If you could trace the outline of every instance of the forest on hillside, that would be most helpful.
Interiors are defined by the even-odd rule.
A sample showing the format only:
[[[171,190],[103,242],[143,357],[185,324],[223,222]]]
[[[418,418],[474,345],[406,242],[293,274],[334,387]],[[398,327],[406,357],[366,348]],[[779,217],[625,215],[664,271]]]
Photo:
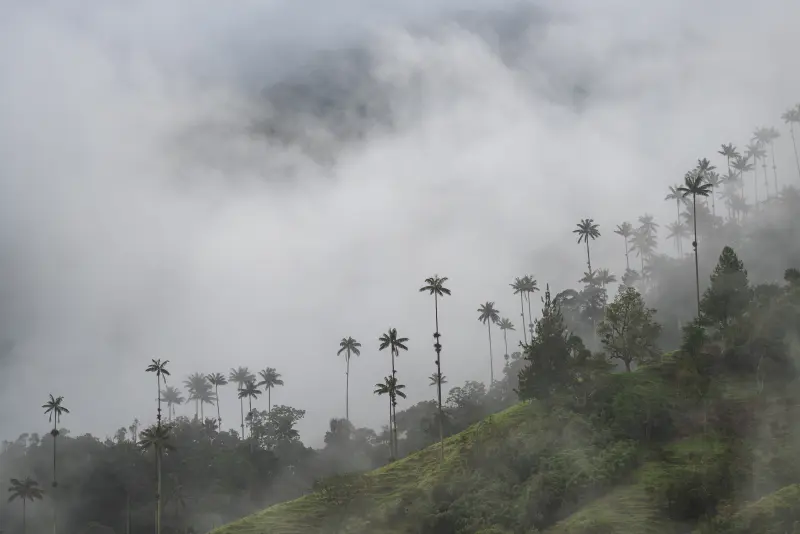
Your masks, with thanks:
[[[519,299],[519,309],[499,311],[494,302],[481,303],[475,314],[479,323],[462,327],[486,329],[488,384],[474,380],[451,388],[440,355],[453,332],[439,333],[438,303],[459,289],[437,274],[408,289],[429,298],[436,311],[431,350],[430,399],[406,399],[400,354],[406,347],[408,333],[391,329],[367,341],[345,336],[330,352],[342,358],[346,373],[364,342],[386,353],[387,375],[379,384],[345,384],[349,388],[370,388],[387,412],[387,426],[376,430],[352,425],[346,406],[344,418],[330,420],[322,449],[305,446],[295,426],[313,406],[296,407],[271,404],[273,388],[286,387],[277,368],[204,370],[183,379],[184,390],[177,388],[166,361],[142,362],[142,388],[157,384],[158,402],[140,409],[157,413],[157,424],[143,428],[137,420],[104,437],[69,433],[69,401],[55,393],[42,401],[42,422],[30,421],[31,428],[51,428],[2,443],[0,475],[8,484],[9,499],[0,506],[0,528],[6,532],[42,532],[50,528],[64,532],[203,532],[265,507],[306,494],[333,476],[375,469],[436,443],[521,400],[553,403],[591,416],[593,423],[643,445],[674,439],[690,430],[745,438],[757,424],[758,406],[746,411],[718,399],[719,377],[733,375],[756,384],[759,395],[783,389],[794,381],[800,336],[800,200],[800,160],[796,176],[780,181],[774,155],[775,128],[759,128],[745,149],[723,144],[717,157],[700,159],[665,196],[675,207],[675,220],[658,222],[649,213],[608,230],[586,217],[571,230],[577,242],[576,262],[586,262],[586,271],[575,289],[552,288],[529,273],[509,282],[509,292]],[[716,513],[728,499],[748,500],[800,479],[785,454],[775,452],[769,466],[770,480],[743,486],[750,475],[721,468],[714,479],[702,479],[704,494],[683,490],[677,480],[653,480],[655,491],[667,491],[669,512],[692,522]],[[673,392],[632,407],[623,422],[610,388],[638,368],[667,364]],[[563,494],[505,525],[510,532],[549,527],[565,514],[567,498]],[[430,532],[478,532],[479,524],[459,528],[455,508],[447,512],[427,510]],[[591,244],[598,239],[619,239],[619,266],[593,265]],[[676,422],[674,406],[667,406],[677,393],[699,411],[681,407],[696,420]],[[218,406],[226,402],[240,403],[240,421],[220,421]],[[793,141],[800,116],[799,105],[783,115]],[[193,403],[194,417],[176,416],[175,406]],[[730,456],[743,461],[746,449],[732,451]],[[534,319],[537,296],[541,297],[541,314]]]

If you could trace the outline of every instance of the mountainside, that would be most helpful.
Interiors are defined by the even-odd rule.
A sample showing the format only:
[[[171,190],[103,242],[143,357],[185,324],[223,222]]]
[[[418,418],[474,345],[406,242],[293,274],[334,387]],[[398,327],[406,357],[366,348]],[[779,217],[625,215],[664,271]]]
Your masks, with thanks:
[[[216,530],[217,534],[269,533],[274,534],[328,533],[444,534],[453,533],[498,534],[543,532],[557,534],[638,533],[788,533],[800,515],[800,469],[795,460],[800,432],[791,423],[799,414],[796,389],[776,370],[764,388],[746,373],[731,372],[732,355],[716,352],[710,388],[703,399],[690,393],[697,390],[696,376],[688,374],[680,353],[665,355],[660,363],[629,373],[613,374],[581,401],[571,397],[521,403],[489,418],[446,440],[444,461],[440,464],[438,446],[433,446],[371,473],[336,477],[318,483],[315,492],[297,500],[277,505]]]

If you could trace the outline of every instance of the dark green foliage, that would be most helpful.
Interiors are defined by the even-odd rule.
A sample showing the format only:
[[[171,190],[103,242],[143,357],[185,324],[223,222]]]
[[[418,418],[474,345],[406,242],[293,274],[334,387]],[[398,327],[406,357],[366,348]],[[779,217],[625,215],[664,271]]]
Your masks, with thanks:
[[[718,263],[711,276],[711,286],[704,292],[700,306],[702,314],[707,322],[723,327],[728,326],[732,320],[740,316],[750,303],[751,294],[746,271],[743,265],[732,248],[726,246],[721,253]]]
[[[631,371],[631,364],[635,362],[638,365],[651,361],[658,355],[657,342],[662,327],[653,318],[655,310],[646,307],[641,295],[635,288],[621,286],[618,294],[612,303],[607,307],[603,321],[598,326],[597,331],[603,346],[609,358],[617,359],[623,362],[627,371]]]
[[[567,330],[559,307],[551,301],[549,287],[545,294],[541,318],[535,321],[534,337],[529,346],[525,348],[524,358],[529,364],[519,373],[519,382],[518,393],[521,399],[544,399],[550,397],[555,392],[568,386],[571,381],[571,363],[572,353]]]

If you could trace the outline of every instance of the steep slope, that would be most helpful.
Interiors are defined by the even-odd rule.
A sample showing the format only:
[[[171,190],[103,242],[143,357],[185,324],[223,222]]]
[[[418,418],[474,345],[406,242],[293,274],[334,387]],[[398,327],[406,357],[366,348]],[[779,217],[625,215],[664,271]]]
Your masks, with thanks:
[[[594,391],[590,403],[565,398],[547,403],[522,403],[493,416],[446,440],[445,461],[440,464],[436,445],[370,473],[337,477],[321,482],[311,495],[272,507],[217,530],[216,534],[308,534],[330,532],[385,534],[507,534],[545,532],[549,534],[648,533],[656,534],[729,532],[732,524],[745,533],[748,525],[759,525],[764,533],[785,524],[800,491],[790,484],[800,481],[800,469],[793,467],[800,435],[789,423],[798,417],[797,399],[787,398],[788,393],[759,394],[754,381],[733,376],[720,377],[705,403],[693,399],[674,383],[680,372],[668,356],[661,364],[631,373],[612,375]],[[747,505],[751,495],[764,495],[784,486],[789,487]]]

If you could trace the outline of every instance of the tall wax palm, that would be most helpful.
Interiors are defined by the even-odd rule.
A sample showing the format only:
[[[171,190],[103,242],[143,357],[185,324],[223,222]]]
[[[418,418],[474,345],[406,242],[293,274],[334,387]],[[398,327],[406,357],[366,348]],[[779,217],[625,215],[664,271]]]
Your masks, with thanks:
[[[608,285],[617,281],[616,276],[610,272],[610,270],[606,268],[596,270],[596,279],[599,284],[604,288]]]
[[[659,224],[654,221],[653,215],[646,213],[638,218],[640,225],[639,230],[654,238],[657,234]]]
[[[590,255],[589,240],[593,240],[601,235],[598,228],[598,225],[593,222],[593,219],[583,219],[577,224],[577,228],[572,231],[578,235],[578,244],[585,241],[587,253],[587,260],[588,270],[591,271],[591,260]]]
[[[644,277],[645,262],[652,254],[656,246],[656,242],[654,237],[643,230],[637,229],[634,234],[631,244],[631,250],[634,250],[641,259],[641,273]]]
[[[704,179],[703,173],[699,172],[691,172],[686,175],[684,185],[679,189],[685,197],[692,196],[693,214],[694,240],[692,243],[695,259],[696,283],[696,290],[698,317],[700,314],[700,297],[699,274],[698,244],[697,239],[697,221],[696,200],[698,196],[703,197],[707,197],[711,191],[711,186]]]
[[[745,154],[748,159],[752,157],[753,163],[751,170],[753,171],[754,199],[754,206],[757,206],[759,201],[758,196],[758,170],[757,172],[758,161],[765,153],[757,141],[753,141],[746,146],[746,152]]]
[[[172,386],[166,386],[162,392],[162,401],[168,404],[168,415],[170,422],[174,416],[175,406],[183,404],[185,400],[180,390]]]
[[[140,435],[139,445],[142,450],[153,449],[155,453],[157,478],[156,487],[156,526],[155,533],[160,534],[161,530],[162,500],[161,501],[162,483],[162,457],[164,453],[175,449],[170,442],[170,426],[158,424],[145,429]]]
[[[769,158],[769,153],[766,152],[766,147],[769,147],[769,150],[772,155],[772,162],[774,178],[775,196],[779,194],[778,187],[777,167],[775,163],[774,150],[774,141],[779,135],[777,131],[773,128],[762,127],[756,129],[753,134],[753,139],[764,151],[764,155],[762,158],[762,167],[764,171],[765,186],[769,197],[769,191],[767,167],[767,161]]]
[[[789,127],[790,131],[798,175],[800,178],[800,155],[798,155],[798,151],[794,128],[795,124],[800,124],[800,103],[798,105],[784,112],[781,117]]]
[[[505,350],[504,354],[504,358],[507,362],[509,358],[508,350],[507,335],[507,331],[511,330],[511,332],[515,330],[513,323],[507,318],[503,318],[498,322],[498,326],[503,333]]]
[[[258,373],[261,379],[257,384],[258,387],[263,386],[268,396],[268,412],[271,412],[271,390],[275,387],[284,385],[284,382],[281,378],[281,374],[274,368],[268,367]]]
[[[440,376],[436,373],[432,373],[429,377],[429,385],[432,386],[436,385],[440,386],[448,382],[445,375]]]
[[[56,463],[56,448],[57,436],[59,435],[58,426],[62,415],[70,413],[68,409],[63,404],[63,396],[54,397],[51,393],[47,402],[41,407],[45,410],[44,413],[49,417],[48,421],[53,422],[53,428],[50,432],[53,438],[53,477],[52,486],[57,488]]]
[[[14,478],[10,479],[10,486],[7,491],[11,494],[8,499],[8,503],[18,499],[22,500],[23,512],[23,526],[22,533],[26,534],[27,501],[33,502],[37,500],[42,500],[44,492],[39,486],[37,481],[28,476],[21,480]]]
[[[183,382],[189,394],[188,399],[195,401],[196,408],[195,419],[204,420],[204,416],[203,405],[210,402],[212,397],[211,392],[211,386],[205,374],[200,373],[193,373]]]
[[[253,381],[248,381],[238,393],[240,399],[248,398],[249,404],[248,418],[252,419],[252,415],[253,411],[252,404],[253,399],[257,399],[262,393],[258,388],[257,384]],[[250,437],[252,437],[252,424],[251,426],[250,433]]]
[[[715,204],[715,190],[723,183],[722,178],[716,171],[711,171],[705,174],[705,179],[707,183],[711,186],[711,191],[710,196],[712,200],[712,213],[715,217],[716,213]]]
[[[682,221],[678,221],[667,225],[667,229],[669,232],[667,238],[675,241],[677,251],[679,255],[683,255],[683,249],[682,247],[683,239],[689,236],[688,229],[686,225]]]
[[[438,318],[438,298],[451,295],[451,291],[444,285],[448,279],[447,277],[440,277],[437,274],[424,280],[425,285],[418,290],[421,292],[426,292],[430,295],[434,295],[435,311],[435,320],[434,347],[436,354],[436,358],[437,376],[442,377],[441,366],[441,360],[440,356],[441,348]],[[444,457],[443,432],[441,381],[439,379],[437,389],[437,397],[439,420],[440,455],[442,461]]]
[[[623,237],[625,245],[626,270],[630,269],[629,258],[629,240],[633,235],[634,231],[633,227],[630,222],[626,221],[616,227],[614,233]]]
[[[528,319],[529,317],[528,327],[531,339],[532,341],[534,334],[534,324],[532,319],[531,304],[531,295],[539,290],[537,281],[533,275],[526,275],[524,278],[525,298],[528,305],[529,312]],[[523,330],[524,332],[524,325]]]
[[[339,345],[339,351],[337,352],[337,356],[343,353],[345,354],[346,366],[346,420],[349,421],[349,372],[351,355],[359,356],[361,344],[351,337],[342,338]]]
[[[256,377],[251,373],[247,367],[239,367],[235,369],[231,368],[228,378],[230,382],[237,384],[237,392],[241,392],[244,386],[247,382],[254,381]],[[244,423],[243,396],[239,395],[241,416],[241,436],[244,440]]]
[[[491,333],[491,323],[498,323],[500,318],[498,310],[494,308],[494,302],[488,302],[482,304],[478,310],[479,315],[478,320],[487,325],[488,333],[490,356],[490,385],[494,385],[493,370],[493,355]]]
[[[220,411],[219,400],[219,396],[218,389],[220,386],[224,386],[228,384],[227,378],[221,373],[213,373],[206,376],[208,381],[214,388],[214,398],[215,398],[218,415],[217,420],[217,425],[220,431],[222,431],[222,423]]]
[[[719,154],[726,158],[726,162],[729,174],[731,170],[731,165],[732,161],[741,156],[732,142],[727,144],[721,144],[721,150],[718,151],[718,155]]]
[[[166,367],[170,360],[161,361],[160,359],[152,359],[150,365],[146,368],[146,372],[153,372],[157,377],[157,385],[158,393],[157,397],[158,401],[157,416],[157,424],[161,425],[161,381],[163,380],[165,387],[166,385],[166,376],[169,376],[170,374]]]
[[[745,155],[736,157],[733,162],[732,166],[738,173],[740,179],[739,181],[741,189],[741,196],[743,200],[745,199],[744,180],[744,173],[747,172],[754,171],[755,167],[750,161],[751,154],[745,152]]]
[[[677,219],[676,220],[680,221],[680,210],[681,204],[683,197],[679,190],[680,184],[669,186],[669,193],[665,196],[665,200],[676,200]]]
[[[379,339],[379,351],[389,348],[391,354],[392,370],[391,378],[394,378],[394,384],[396,384],[396,371],[395,360],[399,355],[400,350],[408,351],[406,344],[409,338],[403,338],[399,337],[396,328],[390,328],[387,333],[383,334]],[[392,425],[390,428],[394,445],[395,453],[397,449],[396,399],[393,398],[394,393],[390,392],[392,403]]]
[[[520,296],[521,312],[522,324],[525,325],[524,306],[524,298],[526,291],[526,282],[525,277],[516,277],[514,281],[510,286],[514,289],[514,295],[519,294]],[[527,336],[526,331],[523,327],[523,336],[525,344],[527,345]]]
[[[384,378],[384,382],[375,384],[374,394],[381,395],[388,395],[390,403],[390,424],[389,428],[390,436],[390,449],[392,458],[398,457],[398,446],[396,428],[396,415],[397,397],[406,398],[406,394],[402,390],[406,387],[398,383],[397,378],[393,376],[388,376]]]

